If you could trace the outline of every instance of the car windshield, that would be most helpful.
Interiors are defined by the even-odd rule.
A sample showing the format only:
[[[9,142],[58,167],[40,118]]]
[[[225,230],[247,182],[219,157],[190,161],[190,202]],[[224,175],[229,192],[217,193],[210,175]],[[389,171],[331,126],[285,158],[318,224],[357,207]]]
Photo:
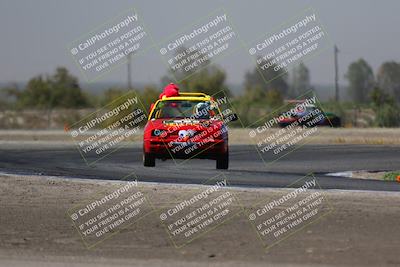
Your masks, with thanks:
[[[177,100],[167,100],[163,101],[160,101],[155,108],[151,118],[159,119],[170,118],[168,119],[175,118],[180,119],[184,118],[199,119],[209,119],[217,115],[218,113],[216,106],[209,101],[199,101]]]

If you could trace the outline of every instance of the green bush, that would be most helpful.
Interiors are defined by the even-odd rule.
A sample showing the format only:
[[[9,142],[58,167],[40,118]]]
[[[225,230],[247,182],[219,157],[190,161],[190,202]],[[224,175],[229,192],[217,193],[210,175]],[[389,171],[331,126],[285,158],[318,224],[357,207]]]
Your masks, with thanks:
[[[383,104],[380,108],[376,110],[376,122],[377,126],[382,127],[398,127],[400,124],[400,114],[398,106],[393,104]]]

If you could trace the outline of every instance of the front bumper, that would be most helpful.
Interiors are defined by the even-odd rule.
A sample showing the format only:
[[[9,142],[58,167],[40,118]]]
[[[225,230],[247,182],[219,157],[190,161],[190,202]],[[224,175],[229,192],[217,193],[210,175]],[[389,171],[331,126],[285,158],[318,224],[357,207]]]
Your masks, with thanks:
[[[148,140],[144,140],[144,152],[153,154],[157,158],[165,159],[170,158],[178,159],[199,158],[216,159],[220,155],[226,153],[228,149],[228,142],[225,140],[215,140],[212,142],[199,142],[189,143],[168,141],[162,141],[155,139]]]

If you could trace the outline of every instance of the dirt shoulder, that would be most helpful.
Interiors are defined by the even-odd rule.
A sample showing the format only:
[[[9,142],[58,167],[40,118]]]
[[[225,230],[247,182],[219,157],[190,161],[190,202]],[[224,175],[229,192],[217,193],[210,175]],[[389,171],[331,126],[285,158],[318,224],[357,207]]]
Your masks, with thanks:
[[[398,223],[400,219],[400,193],[346,191],[332,190],[323,192],[331,205],[331,212],[278,244],[266,250],[246,216],[239,214],[212,231],[178,249],[173,246],[160,220],[159,213],[153,212],[101,243],[90,249],[86,248],[72,222],[66,212],[73,206],[86,201],[95,194],[120,187],[127,182],[115,182],[88,180],[55,178],[42,176],[30,176],[0,175],[0,230],[0,266],[108,266],[113,265],[128,266],[201,266],[205,265],[226,266],[259,266],[269,264],[275,266],[335,266],[339,265],[368,266],[400,265],[400,259],[396,248],[400,246],[400,235]],[[199,186],[185,185],[169,185],[140,183],[141,189],[147,196],[155,207],[171,208],[184,195],[191,195],[199,191]],[[289,189],[248,189],[232,188],[233,191],[246,209],[261,201],[275,200]]]

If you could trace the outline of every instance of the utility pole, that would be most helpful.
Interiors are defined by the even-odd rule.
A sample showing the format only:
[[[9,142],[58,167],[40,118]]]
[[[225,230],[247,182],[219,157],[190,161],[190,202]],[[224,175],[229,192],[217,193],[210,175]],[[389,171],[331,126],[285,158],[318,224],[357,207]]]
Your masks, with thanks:
[[[338,71],[338,54],[339,50],[335,44],[334,47],[334,55],[335,73],[335,101],[338,102],[339,100],[339,86],[338,82],[339,78]]]
[[[127,76],[128,82],[127,87],[128,85],[128,90],[132,89],[131,78],[131,56],[132,52],[130,52],[127,56]]]

